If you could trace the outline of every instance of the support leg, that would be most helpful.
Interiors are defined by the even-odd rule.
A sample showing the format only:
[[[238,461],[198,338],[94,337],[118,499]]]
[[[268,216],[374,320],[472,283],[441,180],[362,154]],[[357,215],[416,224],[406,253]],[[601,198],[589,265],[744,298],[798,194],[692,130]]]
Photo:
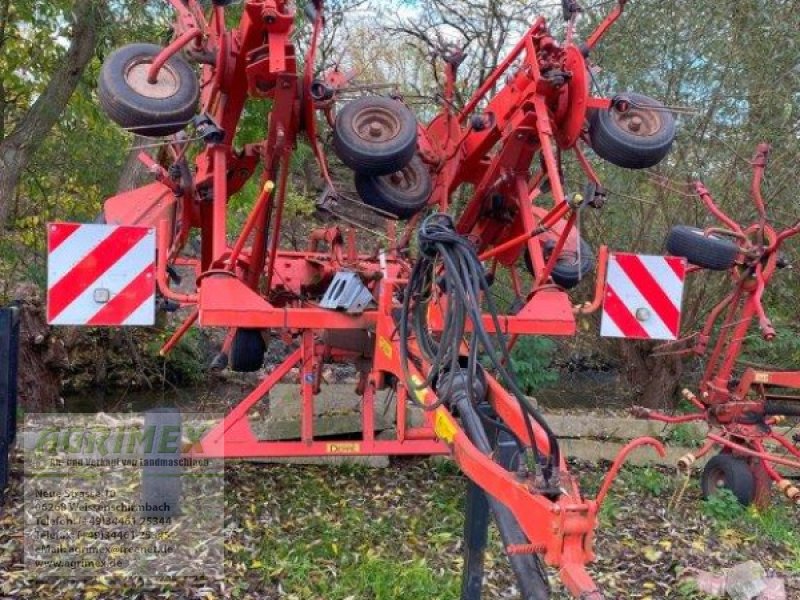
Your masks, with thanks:
[[[313,440],[314,402],[313,384],[314,376],[314,359],[313,334],[311,330],[304,330],[301,341],[302,359],[300,374],[301,381],[300,385],[301,389],[301,437],[303,442],[310,444]]]
[[[461,600],[480,600],[484,568],[484,553],[488,538],[489,510],[488,498],[484,491],[473,482],[469,481],[467,491],[465,513],[464,536],[464,568],[462,582]]]
[[[471,481],[468,490],[465,523],[465,550],[461,600],[480,600],[483,574],[483,563],[488,534],[489,510],[490,507],[505,547],[526,545],[530,542],[522,531],[513,514],[506,506],[489,496]],[[496,462],[508,470],[513,470],[518,460],[518,450],[515,440],[506,432],[497,430],[482,420],[467,398],[463,398],[458,405],[465,431],[480,449],[488,453],[494,447]],[[534,554],[515,554],[508,557],[515,574],[523,600],[547,600],[550,596],[549,584],[539,557]],[[492,410],[486,405],[478,409],[488,413]]]
[[[17,401],[17,381],[20,321],[18,308],[0,308],[0,506],[2,503],[9,476],[9,451],[16,437]]]

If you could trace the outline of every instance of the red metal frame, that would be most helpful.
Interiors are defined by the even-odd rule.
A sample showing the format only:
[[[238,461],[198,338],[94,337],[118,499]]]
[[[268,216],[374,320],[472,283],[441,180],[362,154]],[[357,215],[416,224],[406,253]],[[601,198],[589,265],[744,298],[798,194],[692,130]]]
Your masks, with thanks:
[[[673,343],[662,346],[662,353],[691,353],[708,356],[704,372],[700,380],[698,396],[686,389],[683,394],[699,411],[690,414],[673,416],[637,407],[633,410],[638,416],[673,424],[704,420],[710,427],[707,444],[680,463],[686,467],[715,448],[747,458],[754,470],[763,469],[771,480],[793,501],[800,503],[800,493],[774,465],[800,468],[800,449],[773,427],[783,419],[767,410],[770,400],[779,399],[795,400],[800,412],[800,395],[786,397],[769,388],[800,389],[800,371],[778,372],[747,368],[737,380],[737,363],[743,350],[746,337],[754,321],[758,323],[763,338],[770,342],[775,336],[775,330],[762,305],[762,297],[776,270],[781,246],[789,238],[800,233],[800,222],[779,232],[768,222],[761,187],[770,147],[762,143],[757,148],[752,164],[751,196],[758,215],[757,223],[743,227],[722,211],[704,185],[699,181],[694,184],[695,191],[708,210],[723,224],[725,228],[710,228],[705,232],[728,236],[739,244],[740,251],[737,263],[731,270],[732,291],[712,309],[701,331],[680,341],[694,340],[691,347],[672,350]],[[792,458],[784,458],[769,450],[767,444],[776,445]]]
[[[623,461],[634,447],[650,445],[663,454],[661,444],[647,437],[630,445],[621,452],[596,500],[584,499],[564,460],[558,466],[563,493],[555,499],[541,495],[531,483],[502,468],[473,445],[445,405],[426,412],[424,427],[408,427],[406,412],[409,390],[404,383],[395,315],[399,295],[412,268],[405,251],[418,218],[411,221],[399,243],[394,241],[395,225],[388,222],[389,247],[371,254],[357,253],[352,231],[334,227],[314,231],[307,251],[287,251],[279,246],[290,156],[298,135],[305,132],[329,187],[333,188],[316,132],[316,112],[321,110],[330,124],[337,91],[348,79],[336,70],[322,77],[335,98],[316,102],[310,92],[317,44],[323,22],[321,2],[315,2],[312,42],[300,75],[291,36],[294,14],[287,0],[245,0],[241,20],[236,29],[226,29],[223,8],[214,6],[207,20],[196,0],[170,0],[177,13],[175,39],[153,62],[151,78],[172,54],[183,49],[203,62],[201,107],[225,133],[220,141],[206,144],[194,160],[196,169],[191,182],[172,179],[169,171],[143,156],[157,182],[106,200],[106,222],[150,225],[158,228],[158,283],[161,296],[194,309],[161,351],[168,352],[191,326],[271,329],[300,345],[202,439],[203,456],[227,457],[350,455],[452,454],[465,474],[511,510],[531,544],[509,552],[541,551],[547,563],[557,567],[568,590],[580,598],[602,598],[585,567],[594,557],[592,546],[598,508]],[[540,16],[460,112],[451,109],[456,75],[454,62],[446,63],[446,92],[441,113],[419,129],[419,152],[435,179],[431,204],[448,210],[453,193],[466,182],[475,190],[458,218],[457,231],[472,238],[492,270],[508,269],[516,291],[528,301],[519,313],[499,315],[500,327],[515,340],[517,334],[572,335],[575,331],[575,313],[596,310],[603,285],[592,302],[574,307],[565,291],[549,282],[559,252],[578,248],[577,213],[590,199],[566,195],[561,182],[562,154],[573,153],[590,182],[600,183],[581,149],[586,140],[587,110],[611,108],[612,100],[590,96],[585,55],[621,15],[625,0],[621,1],[581,47],[573,43],[575,18],[569,22],[566,44],[551,37],[545,19]],[[356,387],[362,398],[363,439],[357,440],[318,440],[313,431],[313,396],[319,389],[323,362],[350,362],[370,360]],[[301,439],[294,441],[259,441],[250,427],[247,413],[295,366],[300,370]],[[378,305],[356,316],[320,308],[317,302],[336,273],[345,269],[359,273]],[[253,174],[259,162],[263,168],[262,190],[233,246],[228,245],[226,216],[228,200]],[[248,97],[272,99],[264,140],[235,152],[232,140]],[[515,397],[489,376],[489,400],[500,419],[522,439],[527,439],[526,422]],[[374,439],[375,392],[393,386],[397,397],[397,437],[389,440]],[[322,342],[322,333],[341,330],[371,335],[372,349],[367,355]],[[172,263],[194,268],[197,291],[187,293],[170,290],[167,268]],[[514,263],[526,249],[530,254],[534,277],[530,290],[524,291]],[[192,229],[200,229],[201,251],[198,261],[180,255]],[[536,205],[543,180],[548,179],[553,201],[549,209]],[[545,432],[534,423],[535,442],[542,455],[551,452]],[[186,141],[176,138],[170,150],[176,161],[185,155]],[[424,403],[436,402],[435,392],[426,388],[417,399]],[[530,178],[530,169],[538,155],[542,167]],[[545,261],[545,241],[555,246],[550,259]],[[493,91],[505,74],[507,83]]]

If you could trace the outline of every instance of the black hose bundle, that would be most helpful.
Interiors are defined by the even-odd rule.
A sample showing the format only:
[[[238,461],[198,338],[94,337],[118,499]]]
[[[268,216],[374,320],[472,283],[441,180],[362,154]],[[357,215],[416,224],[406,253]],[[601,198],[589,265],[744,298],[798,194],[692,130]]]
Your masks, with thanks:
[[[434,387],[439,398],[435,404],[420,404],[426,409],[431,410],[450,400],[454,377],[466,372],[467,382],[456,386],[474,393],[480,372],[479,353],[481,347],[501,380],[518,401],[523,414],[529,417],[524,419],[535,466],[540,466],[531,419],[541,426],[548,436],[551,452],[544,470],[546,480],[559,467],[560,451],[556,437],[542,416],[522,391],[512,371],[506,366],[511,364],[506,341],[501,329],[484,270],[474,245],[469,239],[457,233],[452,219],[448,214],[432,214],[422,222],[418,234],[420,256],[413,269],[405,291],[399,328],[401,360],[407,385],[413,391]],[[416,383],[409,377],[408,362],[411,358],[408,346],[410,321],[420,350],[431,367],[423,383]],[[447,298],[442,334],[432,336],[428,322],[428,310],[436,285]],[[500,343],[495,343],[483,324],[481,303],[484,297]],[[464,366],[461,350],[463,342],[467,343],[468,353]],[[467,318],[473,330],[466,336]],[[484,399],[472,397],[475,404]],[[411,392],[410,397],[416,401],[416,394]]]

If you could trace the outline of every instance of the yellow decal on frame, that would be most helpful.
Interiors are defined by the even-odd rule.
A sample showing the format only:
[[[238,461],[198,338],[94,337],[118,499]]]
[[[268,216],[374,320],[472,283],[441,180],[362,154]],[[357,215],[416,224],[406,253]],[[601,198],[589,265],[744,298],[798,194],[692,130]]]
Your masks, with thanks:
[[[336,443],[328,443],[326,447],[326,451],[331,454],[354,454],[360,452],[360,443],[354,442],[338,442]]]

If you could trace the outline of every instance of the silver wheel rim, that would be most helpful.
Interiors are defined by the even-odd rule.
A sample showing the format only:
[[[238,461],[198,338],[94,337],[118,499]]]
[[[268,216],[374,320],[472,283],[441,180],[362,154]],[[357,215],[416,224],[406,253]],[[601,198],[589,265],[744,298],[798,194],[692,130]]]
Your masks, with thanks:
[[[131,89],[140,95],[149,98],[162,100],[174,96],[180,88],[180,80],[174,69],[168,64],[163,65],[159,72],[156,83],[149,83],[148,74],[153,59],[141,59],[127,66],[125,74],[125,81]]]

